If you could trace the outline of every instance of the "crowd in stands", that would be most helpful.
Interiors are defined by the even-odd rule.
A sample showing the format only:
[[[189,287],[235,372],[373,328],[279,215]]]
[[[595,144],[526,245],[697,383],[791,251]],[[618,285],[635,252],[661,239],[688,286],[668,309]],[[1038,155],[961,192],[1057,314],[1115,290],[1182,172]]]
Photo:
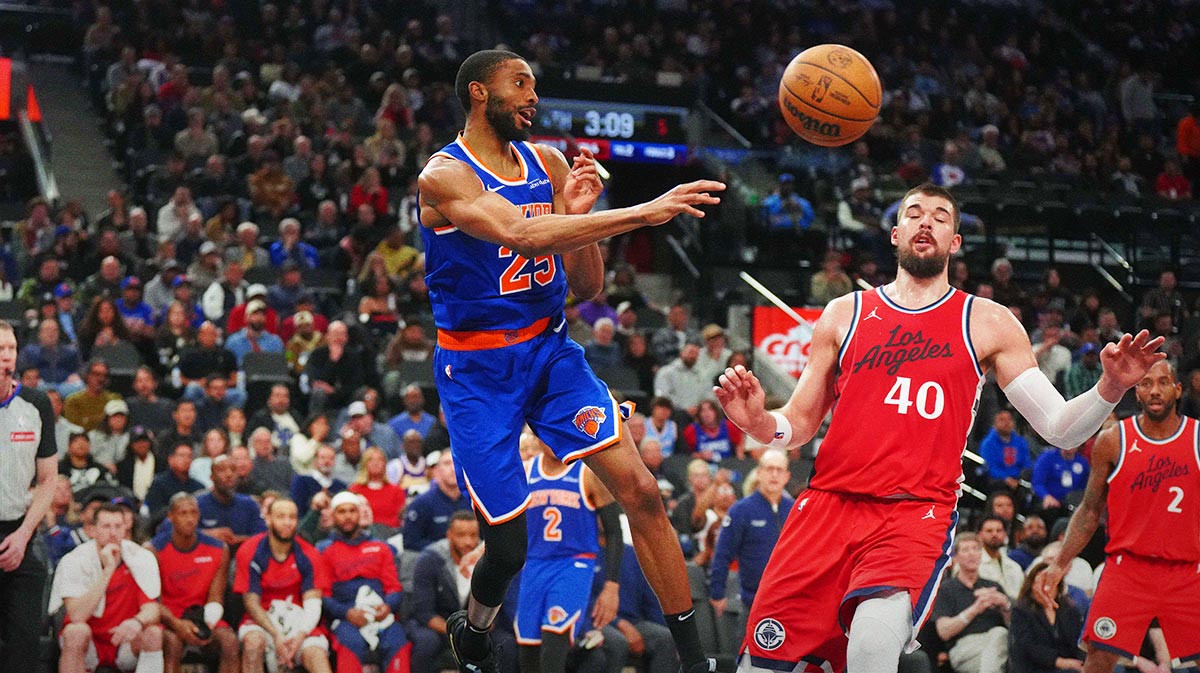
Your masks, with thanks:
[[[297,537],[314,547],[354,529],[390,543],[404,597],[390,606],[412,646],[411,669],[428,673],[445,664],[444,618],[463,604],[462,569],[470,567],[480,537],[467,497],[460,493],[430,371],[434,338],[415,211],[415,174],[463,122],[450,86],[458,62],[477,47],[457,32],[453,19],[420,2],[350,3],[173,3],[78,3],[88,84],[129,187],[110,191],[104,212],[32,201],[0,263],[0,298],[18,304],[21,384],[46,390],[54,407],[62,477],[43,534],[52,564],[99,536],[98,511],[126,511],[124,534],[163,549],[189,493],[195,493],[201,532],[236,554],[284,517],[275,501],[294,501]],[[678,72],[755,141],[787,142],[772,101],[783,65],[803,44],[838,40],[867,46],[886,86],[881,120],[836,176],[837,196],[821,202],[788,173],[765,205],[772,224],[821,265],[807,296],[818,305],[852,290],[856,281],[882,285],[891,263],[875,186],[884,173],[951,186],[1010,171],[1051,174],[1094,186],[1185,200],[1194,190],[1200,151],[1195,109],[1179,126],[1177,157],[1160,153],[1175,120],[1142,114],[1157,81],[1144,58],[1107,69],[1069,45],[1075,40],[1051,12],[979,32],[967,28],[995,14],[983,6],[897,11],[888,3],[820,4],[799,24],[787,3],[654,2],[602,3],[577,17],[579,3],[510,0],[499,5],[513,44],[542,71],[591,64],[615,79]],[[761,569],[813,454],[779,460],[725,420],[710,391],[725,366],[752,361],[719,325],[692,316],[686,302],[660,307],[647,298],[632,267],[615,257],[604,293],[566,306],[567,327],[601,377],[642,405],[628,423],[643,460],[655,477],[713,620],[716,646],[731,654]],[[923,639],[934,663],[971,673],[1003,646],[1014,662],[1033,656],[1021,646],[1051,637],[1065,660],[1080,658],[1069,635],[1094,586],[1095,553],[1067,579],[1072,597],[1056,634],[1042,634],[1018,616],[1039,613],[1027,585],[1053,556],[1072,503],[1087,480],[1090,447],[1044,447],[1006,407],[994,380],[985,387],[972,444],[984,463],[968,463],[968,483],[987,503],[966,496],[959,554]],[[1038,286],[1024,286],[1005,258],[979,269],[960,258],[950,268],[953,285],[1007,305],[1029,330],[1039,366],[1070,397],[1099,379],[1099,348],[1141,326],[1160,336],[1184,383],[1184,413],[1200,413],[1200,306],[1188,302],[1167,270],[1130,317],[1102,304],[1099,293],[1068,288],[1052,268]],[[633,657],[654,673],[674,671],[673,652],[631,550],[626,550],[620,619],[603,630],[609,667]],[[333,501],[340,492],[355,493],[360,517],[343,529]],[[807,236],[822,205],[836,211],[837,235]],[[326,618],[347,619],[346,601],[326,597]],[[240,599],[230,597],[225,610],[240,615]],[[1173,45],[1175,21],[1158,37]],[[966,613],[965,627],[942,621]]]

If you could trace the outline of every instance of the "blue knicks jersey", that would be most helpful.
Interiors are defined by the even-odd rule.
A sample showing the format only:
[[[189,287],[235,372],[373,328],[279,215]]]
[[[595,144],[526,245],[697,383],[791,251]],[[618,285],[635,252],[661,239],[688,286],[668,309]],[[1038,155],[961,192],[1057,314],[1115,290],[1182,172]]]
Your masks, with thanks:
[[[540,256],[529,261],[503,246],[472,237],[451,225],[436,228],[420,227],[426,248],[426,281],[437,328],[456,331],[521,329],[543,319],[561,314],[568,290],[565,272],[560,255]],[[471,167],[485,188],[502,196],[521,209],[526,217],[551,214],[553,209],[553,187],[546,165],[532,143],[518,142],[510,144],[521,169],[520,177],[504,178],[489,169],[473,154],[461,136],[435,154],[459,160]]]
[[[566,471],[554,477],[547,476],[542,470],[542,455],[532,458],[528,476],[530,499],[526,512],[529,541],[527,554],[529,558],[570,558],[580,556],[595,556],[599,550],[597,516],[584,491],[583,476],[584,461],[574,461]]]

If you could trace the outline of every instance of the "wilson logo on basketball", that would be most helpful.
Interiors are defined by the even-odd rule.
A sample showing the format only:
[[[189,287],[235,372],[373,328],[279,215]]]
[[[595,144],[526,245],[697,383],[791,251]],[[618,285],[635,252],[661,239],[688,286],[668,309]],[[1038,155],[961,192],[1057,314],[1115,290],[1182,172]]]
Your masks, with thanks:
[[[576,414],[573,422],[576,428],[595,440],[602,424],[607,418],[604,410],[596,406],[587,406],[579,410]]]
[[[794,116],[802,128],[808,131],[818,134],[822,136],[835,137],[841,136],[841,128],[839,124],[823,122],[806,114],[799,109],[789,99],[784,99],[783,102],[787,112]]]

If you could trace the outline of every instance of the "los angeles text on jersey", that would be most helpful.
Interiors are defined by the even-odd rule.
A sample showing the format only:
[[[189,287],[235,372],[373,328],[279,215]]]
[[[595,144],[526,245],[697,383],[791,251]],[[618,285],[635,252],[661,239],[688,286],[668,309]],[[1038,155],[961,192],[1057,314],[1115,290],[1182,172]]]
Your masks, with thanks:
[[[1148,459],[1146,469],[1136,475],[1130,483],[1130,492],[1141,490],[1148,490],[1153,493],[1158,491],[1163,482],[1178,477],[1189,476],[1190,472],[1188,465],[1179,462],[1168,456],[1151,455]]]
[[[538,216],[553,214],[553,205],[550,203],[532,203],[528,204],[519,204],[523,217],[530,218]]]
[[[888,333],[888,339],[884,344],[871,346],[860,360],[854,363],[852,372],[857,373],[863,369],[872,369],[885,366],[887,375],[896,375],[903,363],[936,358],[952,358],[954,354],[949,342],[936,343],[931,339],[923,336],[921,330],[911,331],[902,331],[903,325],[898,325]]]

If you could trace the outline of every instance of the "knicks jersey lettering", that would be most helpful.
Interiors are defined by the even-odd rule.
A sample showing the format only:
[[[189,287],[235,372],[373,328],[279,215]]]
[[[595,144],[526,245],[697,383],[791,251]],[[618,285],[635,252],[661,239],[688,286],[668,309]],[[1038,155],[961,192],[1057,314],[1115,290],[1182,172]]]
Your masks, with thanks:
[[[446,330],[498,330],[521,329],[542,319],[561,315],[567,292],[567,285],[561,257],[557,255],[539,256],[529,259],[504,246],[472,237],[451,224],[434,229],[422,225],[421,232],[426,248],[426,281],[437,327]],[[493,172],[471,151],[461,136],[435,154],[462,162],[471,168],[486,190],[503,197],[520,209],[523,217],[530,218],[553,213],[553,188],[545,162],[534,145],[522,142],[510,143],[512,153],[521,169],[520,175],[506,177]]]
[[[583,555],[595,555],[599,550],[596,514],[584,492],[582,461],[575,461],[564,473],[551,477],[542,471],[542,456],[536,456],[531,463],[529,474],[530,499],[526,514],[529,539],[528,554],[529,558],[570,558]]]
[[[1130,552],[1137,555],[1176,561],[1200,562],[1200,443],[1197,439],[1200,427],[1195,419],[1184,417],[1177,432],[1167,439],[1153,440],[1143,433],[1134,416],[1121,421],[1119,428],[1121,449],[1117,465],[1108,480],[1109,541],[1106,547],[1108,553]]]
[[[962,480],[961,459],[974,418],[983,375],[970,341],[969,322],[973,296],[953,289],[935,303],[920,309],[906,309],[892,302],[881,289],[855,293],[852,323],[839,352],[832,423],[818,453],[810,485],[816,489],[886,498],[914,498],[954,504]]]

